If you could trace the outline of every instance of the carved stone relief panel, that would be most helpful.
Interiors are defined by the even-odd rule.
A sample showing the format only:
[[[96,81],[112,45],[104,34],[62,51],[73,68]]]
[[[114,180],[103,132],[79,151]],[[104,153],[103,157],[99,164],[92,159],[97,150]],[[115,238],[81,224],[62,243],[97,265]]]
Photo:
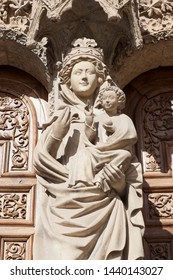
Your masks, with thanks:
[[[162,238],[164,239],[152,239],[148,238],[150,239],[145,239],[144,242],[146,251],[145,254],[145,259],[152,260],[171,260],[173,257],[173,251],[172,249],[173,243],[172,239]]]
[[[35,135],[32,135],[32,122],[29,122],[31,109],[29,104],[29,100],[23,96],[15,96],[9,93],[3,92],[1,90],[0,95],[0,152],[2,160],[0,166],[0,175],[8,173],[13,174],[19,171],[27,172],[31,171],[31,163],[29,163],[30,158],[35,140],[34,139]]]
[[[172,219],[173,217],[173,194],[171,193],[168,194],[164,193],[157,194],[159,193],[155,194],[150,194],[148,195],[149,207],[149,214],[151,219],[160,218],[165,219],[163,218],[168,218]]]
[[[26,248],[26,242],[17,242],[11,241],[13,242],[6,241],[4,245],[5,245],[4,252],[5,250],[4,254],[5,252],[4,256],[4,260],[25,260]]]
[[[32,243],[31,245],[32,240],[32,236],[30,237],[2,237],[1,240],[1,259],[6,260],[24,260],[31,259],[31,253]]]
[[[9,193],[3,193],[5,194],[0,194],[0,219],[16,219],[14,218],[22,219],[26,219],[26,213],[27,199],[27,195],[25,194],[16,194],[12,193],[8,194]]]
[[[34,187],[26,187],[22,189],[20,187],[16,187],[12,186],[14,187],[3,187],[5,188],[0,187],[0,225],[8,224],[12,225],[13,224],[17,225],[28,224],[33,225],[33,216],[34,208],[33,210],[34,192]]]
[[[150,259],[153,260],[166,260],[170,259],[170,246],[169,242],[165,243],[149,243],[150,251]]]
[[[144,197],[145,213],[144,211],[145,221],[146,225],[162,225],[164,226],[169,225],[173,225],[173,193],[165,188],[165,191],[163,191],[163,186],[161,191],[158,191],[160,190],[150,193],[146,192],[144,193]]]
[[[9,143],[8,148],[6,145],[6,158],[10,157],[11,158],[10,162],[10,166],[8,166],[6,172],[17,170],[22,170],[20,169],[27,170],[28,168],[28,158],[29,136],[29,112],[27,107],[21,98],[17,98],[9,95],[8,98],[5,93],[1,92],[0,95],[0,140],[8,141]],[[4,153],[4,148],[3,151]]]

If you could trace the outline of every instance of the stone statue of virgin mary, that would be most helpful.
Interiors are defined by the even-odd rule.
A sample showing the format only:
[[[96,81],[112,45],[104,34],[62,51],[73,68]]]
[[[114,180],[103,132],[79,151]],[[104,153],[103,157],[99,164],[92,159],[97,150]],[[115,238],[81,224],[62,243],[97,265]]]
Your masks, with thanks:
[[[71,48],[65,56],[60,73],[61,81],[58,100],[58,107],[51,118],[47,123],[36,148],[34,164],[37,176],[38,183],[43,189],[40,205],[40,216],[37,223],[34,241],[34,259],[79,260],[86,260],[91,259],[98,260],[143,259],[143,252],[142,237],[144,228],[141,210],[142,206],[142,177],[141,166],[133,153],[129,164],[124,172],[120,166],[106,162],[101,166],[102,178],[108,189],[94,183],[85,182],[83,176],[87,174],[87,166],[91,166],[90,157],[87,158],[86,169],[80,172],[80,165],[85,159],[85,151],[96,149],[98,140],[104,129],[104,125],[99,129],[91,123],[103,113],[103,108],[100,108],[99,90],[108,80],[108,72],[103,60],[103,54],[101,50],[93,39],[82,38],[74,41]],[[130,138],[133,145],[136,141],[136,132],[131,119],[128,120],[130,125],[124,127],[122,118],[119,113],[117,120],[116,135],[122,149],[126,148]],[[71,186],[69,181],[76,166],[79,166],[77,173],[78,180]],[[101,157],[109,152],[105,140],[103,149],[96,154]]]

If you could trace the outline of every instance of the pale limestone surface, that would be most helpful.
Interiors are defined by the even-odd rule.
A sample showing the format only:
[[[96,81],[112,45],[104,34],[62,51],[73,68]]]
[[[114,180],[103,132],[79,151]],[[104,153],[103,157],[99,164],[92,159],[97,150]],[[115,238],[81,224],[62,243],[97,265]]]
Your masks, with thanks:
[[[34,245],[34,259],[57,259],[61,260],[70,259],[74,260],[79,259],[139,259],[143,257],[142,235],[143,229],[143,220],[141,212],[142,204],[142,193],[141,189],[142,179],[141,167],[132,152],[132,146],[136,141],[136,132],[132,122],[127,116],[121,113],[122,104],[126,100],[119,97],[124,95],[117,93],[121,90],[116,86],[105,88],[111,81],[108,77],[108,71],[102,61],[102,52],[94,41],[82,38],[73,43],[73,47],[67,54],[60,74],[63,80],[59,90],[59,107],[46,125],[36,149],[34,166],[38,177],[38,182],[45,190],[41,199],[40,218],[36,230]],[[98,93],[102,87],[101,97]],[[99,180],[95,177],[99,174]]]

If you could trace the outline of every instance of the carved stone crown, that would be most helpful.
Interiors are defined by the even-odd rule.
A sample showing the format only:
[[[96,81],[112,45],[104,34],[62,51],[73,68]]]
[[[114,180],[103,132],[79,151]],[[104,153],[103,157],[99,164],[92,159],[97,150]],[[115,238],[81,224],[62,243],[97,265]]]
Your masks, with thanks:
[[[75,39],[71,44],[72,47],[68,50],[65,57],[63,62],[63,66],[64,66],[71,63],[71,61],[75,60],[81,57],[85,58],[89,58],[96,59],[102,62],[103,62],[103,51],[102,49],[97,47],[97,44],[95,40],[93,39],[89,39],[84,37],[84,38]]]

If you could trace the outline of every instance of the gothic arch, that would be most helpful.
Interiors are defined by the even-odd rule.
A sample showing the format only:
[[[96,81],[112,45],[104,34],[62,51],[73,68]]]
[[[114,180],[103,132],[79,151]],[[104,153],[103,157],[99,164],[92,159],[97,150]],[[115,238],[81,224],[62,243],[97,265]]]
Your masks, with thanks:
[[[43,63],[35,53],[25,46],[26,40],[25,36],[23,36],[22,40],[21,37],[18,43],[16,40],[7,39],[9,40],[0,40],[0,65],[5,66],[11,66],[24,71],[25,72],[31,75],[36,78],[39,82],[43,84],[44,87],[48,89],[49,85],[49,77],[47,73],[47,71]],[[17,33],[13,32],[14,37],[16,36],[17,38]]]
[[[158,42],[155,44],[150,44],[146,45],[141,49],[137,51],[136,51],[128,57],[124,57],[124,59],[121,68],[114,74],[115,76],[114,78],[117,82],[119,86],[123,88],[133,80],[143,73],[144,73],[150,70],[155,69],[159,67],[173,66],[172,40],[167,40],[169,41],[162,41]]]

